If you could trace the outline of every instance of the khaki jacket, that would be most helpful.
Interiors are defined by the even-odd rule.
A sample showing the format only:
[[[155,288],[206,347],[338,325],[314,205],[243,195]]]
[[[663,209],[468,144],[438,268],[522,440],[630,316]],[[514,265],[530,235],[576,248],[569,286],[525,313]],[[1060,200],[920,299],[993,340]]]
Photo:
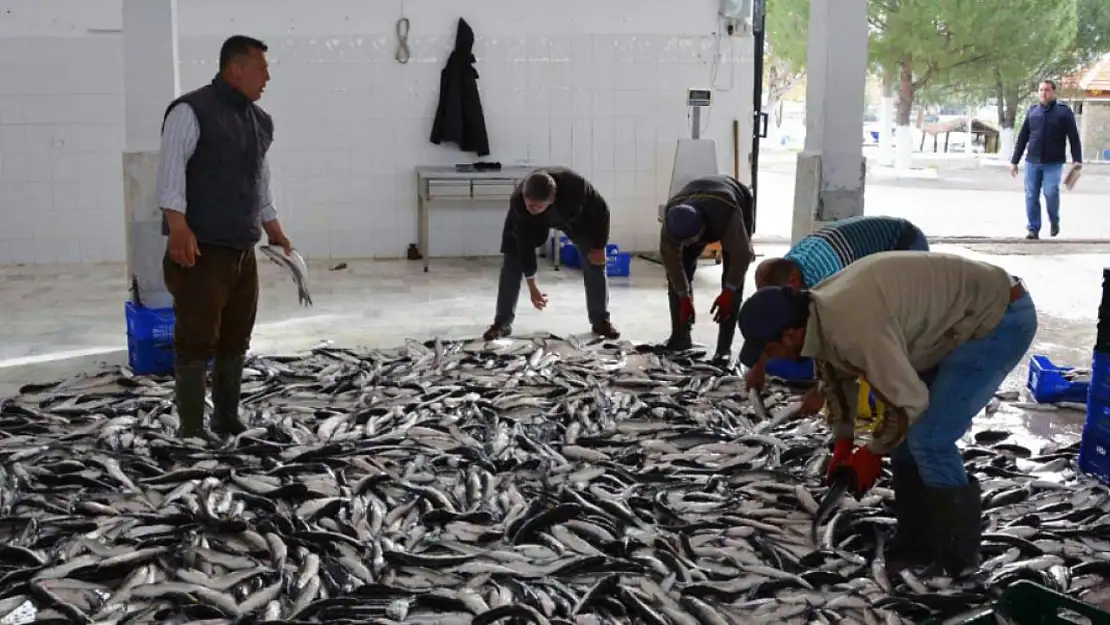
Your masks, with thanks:
[[[889,407],[880,425],[873,433],[869,448],[877,454],[889,453],[904,440],[909,428],[929,405],[929,390],[918,374],[932,369],[955,348],[968,340],[984,338],[998,325],[1010,304],[1012,278],[1003,268],[944,253],[898,251],[878,253],[859,260],[810,290],[812,300],[802,356],[815,358],[827,402],[830,425],[837,439],[853,438],[858,399],[858,377],[864,376],[878,397]]]

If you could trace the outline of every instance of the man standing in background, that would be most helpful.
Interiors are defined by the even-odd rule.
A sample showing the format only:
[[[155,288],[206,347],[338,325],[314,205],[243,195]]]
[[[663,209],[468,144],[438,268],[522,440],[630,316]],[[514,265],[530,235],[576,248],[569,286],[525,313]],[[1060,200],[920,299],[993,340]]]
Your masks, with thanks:
[[[269,187],[270,171],[266,156],[273,139],[273,119],[257,105],[269,78],[265,43],[238,34],[227,39],[220,49],[219,72],[210,84],[181,96],[169,104],[164,118],[157,181],[158,202],[163,211],[163,235],[169,235],[163,265],[165,284],[174,301],[175,394],[182,438],[202,435],[208,360],[214,357],[212,396],[214,412],[210,428],[218,435],[233,435],[246,430],[238,414],[244,361],[256,318],[259,288],[255,249],[264,229],[271,244],[290,252],[294,249],[279,223]]]
[[[536,248],[543,244],[553,228],[562,231],[576,247],[581,258],[588,316],[593,333],[608,339],[617,339],[621,335],[610,319],[606,270],[606,252],[610,231],[610,212],[601,194],[579,174],[564,166],[534,170],[513,192],[508,213],[503,227],[501,249],[503,263],[500,272],[494,321],[483,335],[483,340],[490,341],[511,335],[522,277],[527,282],[531,301],[536,310],[543,310],[548,302],[547,295],[541,292],[536,281],[537,265]]]
[[[1043,192],[1052,238],[1060,233],[1059,194],[1063,166],[1067,156],[1066,144],[1070,144],[1072,161],[1076,170],[1082,168],[1082,155],[1081,144],[1074,113],[1068,106],[1056,100],[1056,83],[1051,80],[1043,80],[1039,87],[1040,102],[1030,107],[1019,132],[1011,162],[1011,174],[1016,178],[1021,157],[1025,152],[1026,163],[1024,184],[1027,219],[1027,240],[1038,240],[1041,227],[1041,211],[1039,195]]]

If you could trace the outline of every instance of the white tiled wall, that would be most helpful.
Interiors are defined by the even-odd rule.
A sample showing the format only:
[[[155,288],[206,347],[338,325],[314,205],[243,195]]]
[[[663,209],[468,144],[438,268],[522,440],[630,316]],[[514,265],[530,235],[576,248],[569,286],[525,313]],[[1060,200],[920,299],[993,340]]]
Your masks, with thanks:
[[[570,0],[562,3],[496,0],[283,0],[178,0],[182,89],[199,87],[215,74],[219,45],[226,36],[240,32],[264,39],[270,46],[272,82],[260,104],[273,114],[277,128],[273,150],[274,190],[286,228],[305,255],[400,257],[416,238],[414,166],[475,161],[477,156],[428,142],[441,70],[453,45],[457,18],[464,17],[475,31],[480,85],[493,159],[509,166],[516,163],[569,165],[593,180],[612,208],[612,239],[626,249],[652,249],[657,239],[656,207],[668,189],[675,141],[690,134],[685,88],[716,86],[715,105],[701,133],[717,142],[720,171],[733,171],[732,120],[740,120],[740,177],[746,181],[750,131],[752,46],[750,37],[717,38],[716,0]],[[118,0],[0,0],[0,262],[120,261],[125,257],[120,163],[123,140],[122,49]],[[432,215],[432,256],[496,254],[505,204],[446,204]],[[411,20],[409,64],[397,64],[395,24],[402,13]]]

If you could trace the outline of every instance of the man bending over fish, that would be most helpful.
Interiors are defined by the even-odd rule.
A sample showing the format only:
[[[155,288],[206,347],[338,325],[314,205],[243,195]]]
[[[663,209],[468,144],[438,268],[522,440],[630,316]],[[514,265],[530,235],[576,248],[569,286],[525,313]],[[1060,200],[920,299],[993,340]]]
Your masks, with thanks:
[[[802,238],[781,258],[767,258],[756,267],[755,284],[757,289],[767,286],[789,286],[795,289],[811,288],[856,261],[875,253],[890,251],[930,251],[926,236],[914,223],[902,218],[883,216],[858,216],[831,223]],[[761,389],[765,383],[766,359],[762,359],[746,372],[747,387]],[[803,411],[811,415],[820,410],[822,403],[819,396],[811,393],[803,400]]]
[[[174,304],[175,394],[182,437],[201,436],[203,429],[207,376],[206,360],[215,357],[212,378],[213,432],[226,435],[240,433],[246,428],[238,416],[243,365],[256,317],[259,283],[254,249],[264,230],[271,245],[282,247],[288,255],[293,248],[278,219],[269,188],[270,169],[266,159],[273,136],[273,119],[257,104],[269,79],[265,43],[239,34],[226,40],[220,51],[219,72],[210,83],[171,102],[165,113],[157,178],[157,195],[163,214],[163,234],[169,236],[163,264],[164,280]]]
[[[740,360],[753,364],[761,357],[784,358],[810,357],[816,359],[821,388],[829,405],[829,421],[835,443],[828,471],[830,482],[848,478],[857,497],[872,486],[880,473],[882,456],[890,455],[898,530],[887,558],[909,564],[937,563],[952,576],[978,565],[981,534],[980,485],[968,475],[956,443],[970,428],[973,417],[989,403],[1001,383],[1029,349],[1038,325],[1034,304],[1021,281],[997,266],[948,254],[910,251],[876,253],[858,261],[810,289],[770,286],[756,291],[739,310],[739,326],[745,339]],[[867,445],[853,448],[859,376],[863,376],[887,408]]]
[[[660,256],[668,279],[668,293],[671,321],[671,335],[664,347],[673,350],[689,349],[692,345],[691,332],[695,316],[693,300],[692,283],[699,257],[709,243],[721,243],[723,266],[721,290],[710,310],[719,326],[714,360],[727,362],[730,358],[736,323],[736,312],[739,307],[747,270],[754,257],[751,241],[752,229],[752,197],[748,188],[729,175],[709,175],[691,180],[669,200],[664,210],[660,241]]]
[[[608,288],[606,274],[606,252],[610,231],[610,214],[606,202],[598,191],[580,175],[568,168],[556,167],[535,170],[514,190],[503,228],[501,248],[503,262],[500,272],[495,317],[493,323],[482,336],[487,341],[511,335],[522,277],[527,283],[531,302],[537,310],[544,310],[549,298],[539,288],[536,276],[538,268],[535,249],[545,242],[552,228],[562,231],[574,244],[583,260],[582,267],[588,317],[593,333],[611,339],[620,338],[619,330],[611,323],[608,308]]]

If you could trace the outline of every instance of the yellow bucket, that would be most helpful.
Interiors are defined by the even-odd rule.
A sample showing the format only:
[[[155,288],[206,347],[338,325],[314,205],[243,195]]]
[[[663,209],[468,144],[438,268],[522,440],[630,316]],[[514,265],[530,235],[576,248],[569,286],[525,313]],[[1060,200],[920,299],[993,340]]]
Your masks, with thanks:
[[[884,409],[884,405],[871,391],[871,387],[865,379],[859,378],[859,391],[856,427],[856,432],[869,432],[873,430],[881,419]],[[821,409],[820,414],[827,416],[827,407]]]
[[[859,396],[857,416],[857,430],[870,431],[875,427],[884,410],[882,402],[874,396],[868,383],[865,379],[860,378],[859,383]]]

